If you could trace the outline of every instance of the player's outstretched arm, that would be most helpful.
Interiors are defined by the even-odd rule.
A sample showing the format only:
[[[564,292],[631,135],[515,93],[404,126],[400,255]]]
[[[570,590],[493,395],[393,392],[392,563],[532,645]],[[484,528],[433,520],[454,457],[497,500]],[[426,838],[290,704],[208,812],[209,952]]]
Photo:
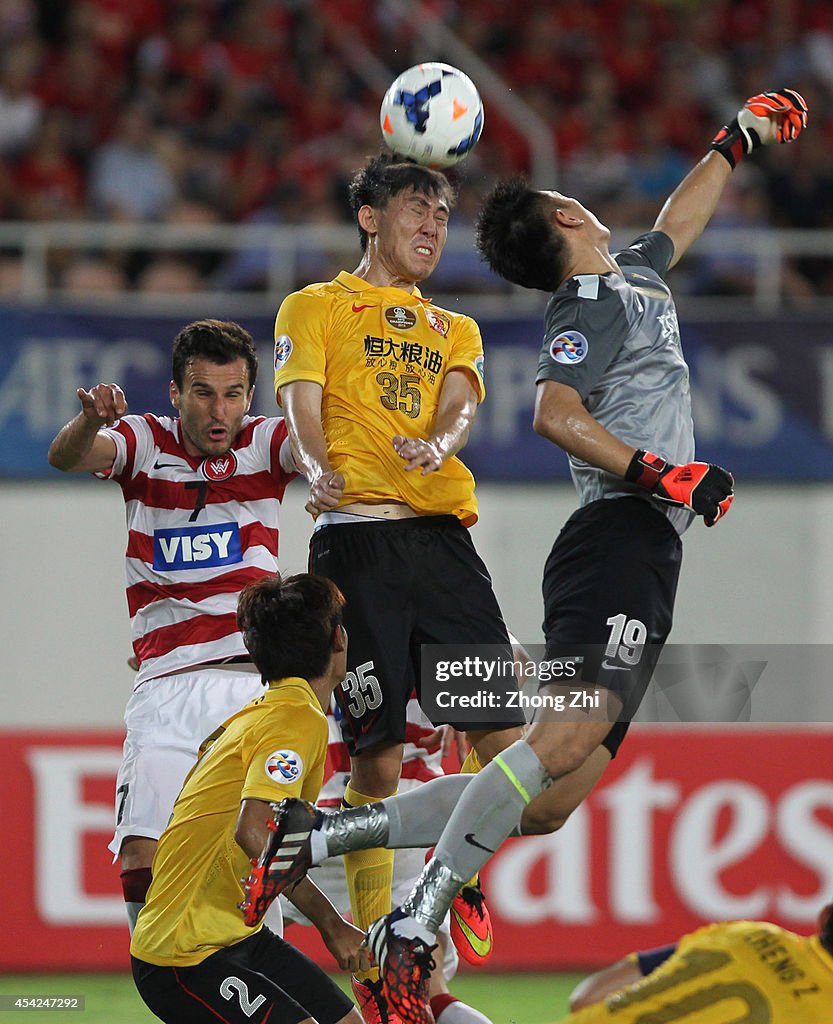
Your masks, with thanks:
[[[333,471],[329,463],[326,440],[322,423],[322,406],[323,390],[320,384],[302,380],[289,383],[281,388],[281,396],[294,461],[308,481],[310,493],[305,509],[314,516],[337,507],[344,491],[345,481],[341,473]]]
[[[105,434],[100,433],[101,428],[113,426],[117,420],[127,412],[127,403],[123,390],[116,384],[99,383],[88,392],[82,388],[76,389],[82,410],[67,424],[59,432],[53,440],[48,451],[48,461],[53,467],[66,472],[105,472],[112,467],[116,453],[115,442]]]
[[[654,229],[665,232],[674,242],[673,266],[700,235],[713,214],[723,189],[734,168],[743,157],[764,145],[794,141],[807,124],[807,108],[802,96],[794,90],[783,89],[775,92],[762,93],[749,98],[733,120],[718,132],[711,144],[712,151],[697,164],[667,200],[654,225]]]

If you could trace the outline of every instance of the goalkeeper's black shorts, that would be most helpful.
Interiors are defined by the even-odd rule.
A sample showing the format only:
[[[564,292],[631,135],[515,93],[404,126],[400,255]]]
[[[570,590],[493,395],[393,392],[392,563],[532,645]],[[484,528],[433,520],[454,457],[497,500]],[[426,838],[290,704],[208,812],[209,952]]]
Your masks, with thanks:
[[[547,560],[543,580],[546,658],[582,658],[581,681],[613,691],[621,699],[624,709],[603,743],[614,757],[648,685],[662,647],[670,631],[682,553],[681,539],[667,517],[651,501],[635,497],[600,499],[577,510],[564,525]]]

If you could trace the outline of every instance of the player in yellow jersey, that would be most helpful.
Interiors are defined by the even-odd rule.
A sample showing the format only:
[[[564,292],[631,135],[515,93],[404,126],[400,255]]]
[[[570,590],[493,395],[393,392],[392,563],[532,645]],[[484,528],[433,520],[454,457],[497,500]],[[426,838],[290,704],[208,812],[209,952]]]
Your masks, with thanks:
[[[820,1024],[833,1018],[833,904],[821,912],[819,933],[808,938],[761,921],[736,921],[709,925],[681,938],[676,946],[632,955],[583,981],[570,997],[572,1012],[561,1024],[647,1024],[680,1022],[694,1024]]]
[[[443,173],[379,155],[354,177],[350,192],[363,254],[356,270],[288,295],[278,311],[275,329],[276,394],[285,414],[295,459],[310,484],[307,509],[316,519],[309,568],[336,581],[346,597],[345,621],[351,638],[347,677],[339,694],[344,735],[352,759],[346,806],[360,806],[395,793],[398,784],[409,694],[418,683],[421,644],[493,645],[512,662],[510,642],[486,567],[477,555],[467,529],[478,518],[473,476],[456,455],[466,442],[484,389],[483,346],[478,326],[470,317],[435,306],[417,287],[434,271],[445,245],[454,192]],[[389,911],[393,853],[373,850],[348,854],[345,861],[354,922],[364,928]],[[521,711],[513,710],[452,722],[469,736],[482,764],[520,737]],[[387,1014],[372,990],[376,979],[368,976],[355,989],[369,1024],[386,1024]],[[482,928],[482,906],[461,907]]]
[[[186,779],[154,857],[152,883],[131,940],[133,976],[143,1000],[161,1020],[179,1024],[225,1021],[235,1024],[299,1024],[361,1024],[361,1018],[350,1001],[321,969],[263,925],[246,926],[239,905],[244,894],[240,881],[265,842],[273,815],[271,803],[290,795],[317,798],[323,776],[328,734],[324,710],[346,671],[347,636],[342,623],[343,597],[331,580],[302,574],[291,578],[265,577],[242,590],[237,619],[247,648],[269,688],[221,726],[202,745],[197,762]],[[304,879],[289,896],[317,927],[341,968],[354,971],[369,964],[363,933],[345,921],[315,885]]]

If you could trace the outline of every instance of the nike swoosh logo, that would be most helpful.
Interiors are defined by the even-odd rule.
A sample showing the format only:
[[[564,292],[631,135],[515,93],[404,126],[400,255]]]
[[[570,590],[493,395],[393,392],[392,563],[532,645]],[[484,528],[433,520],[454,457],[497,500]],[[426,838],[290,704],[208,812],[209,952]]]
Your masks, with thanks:
[[[602,662],[602,667],[610,670],[625,671],[629,671],[629,668],[627,666],[623,666],[612,664],[606,660]]]
[[[166,468],[181,468],[179,464],[173,464],[161,463],[157,461],[154,464],[154,470]]]
[[[452,907],[452,914],[455,920],[457,926],[463,934],[470,945],[478,956],[485,959],[489,954],[492,948],[492,942],[488,935],[484,938],[477,934],[462,918]]]
[[[352,306],[352,311],[356,313],[366,309],[371,308],[373,304],[356,305],[355,302]]]
[[[495,851],[479,843],[474,837],[474,833],[467,833],[464,837],[465,841],[471,845],[484,851],[490,853],[494,853]]]

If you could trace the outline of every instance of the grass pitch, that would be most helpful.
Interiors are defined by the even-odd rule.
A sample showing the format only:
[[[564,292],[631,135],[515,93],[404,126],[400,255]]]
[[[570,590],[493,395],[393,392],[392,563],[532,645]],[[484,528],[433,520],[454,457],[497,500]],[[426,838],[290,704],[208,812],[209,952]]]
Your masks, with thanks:
[[[0,1009],[0,1022],[25,1021],[29,1024],[59,1024],[62,1020],[79,1024],[150,1024],[157,1019],[142,1003],[129,974],[63,974],[59,975],[0,975],[0,994],[6,1003],[9,996],[85,996],[84,1011],[52,1010],[24,1010],[20,1016],[12,1016],[13,1010]],[[534,974],[494,974],[478,971],[458,975],[451,984],[452,993],[480,1010],[496,1024],[549,1024],[560,1019],[567,1011],[567,997],[580,975]],[[335,979],[349,992],[346,975]]]

